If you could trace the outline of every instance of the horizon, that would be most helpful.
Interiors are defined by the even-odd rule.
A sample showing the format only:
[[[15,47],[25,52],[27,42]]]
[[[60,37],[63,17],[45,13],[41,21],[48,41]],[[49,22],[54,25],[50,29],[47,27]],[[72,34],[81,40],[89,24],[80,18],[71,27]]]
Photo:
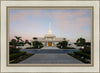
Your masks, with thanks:
[[[56,35],[56,37],[64,37],[68,40],[70,40],[70,42],[76,42],[77,39],[81,37],[86,39],[87,42],[90,42],[91,40],[91,9],[9,9],[9,41],[15,37],[13,36],[17,36],[22,37],[23,40],[30,40],[28,41],[32,40],[33,37],[44,37],[45,33],[46,35],[49,29],[49,22],[51,22],[51,27],[52,33]]]

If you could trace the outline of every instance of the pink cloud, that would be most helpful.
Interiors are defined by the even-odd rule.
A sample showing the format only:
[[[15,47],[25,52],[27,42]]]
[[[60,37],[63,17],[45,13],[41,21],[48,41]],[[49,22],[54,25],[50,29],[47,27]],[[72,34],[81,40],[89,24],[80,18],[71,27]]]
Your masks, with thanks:
[[[14,33],[15,34],[10,34],[9,41],[13,40],[11,39],[17,39],[13,36],[17,36],[21,37],[21,39],[25,41],[26,40],[30,40],[28,41],[33,40],[33,37],[43,37],[43,33],[37,33],[37,34],[33,32],[33,34],[30,34],[28,31],[28,33],[16,32],[16,34]],[[26,37],[26,35],[27,35],[27,36]]]
[[[70,11],[65,12],[61,11],[56,12],[58,11],[56,11],[52,12],[53,16],[54,16],[59,19],[60,19],[64,18],[62,19],[67,18],[71,18],[79,16],[83,16],[83,15],[87,14],[87,11],[79,10],[77,11],[72,12]]]
[[[82,28],[90,24],[91,20],[91,18],[85,16],[85,17],[83,16],[87,14],[87,12],[82,10],[79,11],[71,12],[69,11],[65,13],[66,12],[61,13],[63,12],[59,12],[55,13],[54,11],[54,15],[55,23],[56,27],[60,29],[62,32],[67,32],[65,33],[70,32],[67,30],[69,30],[74,33],[77,32],[77,33],[82,32],[84,31],[80,28]],[[72,19],[73,17],[74,19],[75,20]]]
[[[81,24],[81,23],[85,25],[83,26],[89,25],[91,22],[91,18],[87,17],[83,17],[81,18],[77,18],[76,21],[77,22]]]
[[[77,18],[75,22],[73,21],[67,20],[63,20],[62,18],[62,20],[58,18],[58,20],[56,17],[55,23],[56,27],[61,31],[64,33],[68,33],[70,31],[72,33],[76,34],[84,32],[85,30],[83,29],[82,28],[90,24],[90,18],[84,17],[86,18]],[[85,32],[85,33],[86,33],[87,32]]]
[[[82,10],[78,10],[80,11],[76,11],[72,13],[72,15],[77,16],[81,16],[87,14],[87,12]]]
[[[28,11],[24,10],[22,11],[22,10],[17,13],[12,13],[12,15],[10,15],[10,21],[19,20],[24,20],[27,16],[32,15],[39,17],[41,16],[41,12],[40,14],[41,11],[40,10],[36,11]]]
[[[23,21],[18,24],[19,26],[23,28],[28,28],[26,29],[31,28],[37,28],[38,27],[39,29],[40,25],[39,27],[40,23],[34,20],[25,20],[23,23]]]
[[[17,13],[13,13],[10,17],[11,22],[12,21],[17,20],[24,20],[27,15],[29,15],[29,12],[27,11],[21,11]]]
[[[90,24],[90,20],[91,22],[90,18],[86,17],[80,17],[83,16],[88,12],[82,10],[78,11],[71,12],[69,11],[65,12],[61,11],[56,12],[58,11],[54,11],[50,13],[51,12],[44,12],[44,13],[40,11],[42,10],[35,10],[33,11],[19,11],[18,13],[14,13],[10,16],[10,20],[12,21],[17,20],[21,20],[20,24],[22,25],[17,24],[21,27],[24,28],[36,28],[38,27],[39,29],[40,24],[39,22],[32,20],[25,20],[26,17],[30,15],[33,15],[37,17],[46,17],[52,20],[54,19],[54,21],[55,22],[53,22],[56,26],[61,32],[66,34],[70,32],[72,34],[74,34],[74,36],[78,36],[76,35],[79,34],[85,36],[82,34],[84,34],[88,35],[87,31],[83,30],[82,28]],[[21,36],[19,35],[24,36],[21,38],[30,40],[33,38],[31,37],[32,35],[30,37],[30,34],[24,33],[26,34],[21,34],[22,33],[18,34],[13,34],[16,35]],[[33,37],[36,36],[36,37],[41,35],[39,34],[35,35],[34,34]],[[72,20],[72,18],[75,18],[75,20]],[[43,35],[42,33],[41,36]],[[53,19],[51,19],[52,17]],[[23,21],[24,19],[24,23]],[[13,38],[12,36],[11,38]]]

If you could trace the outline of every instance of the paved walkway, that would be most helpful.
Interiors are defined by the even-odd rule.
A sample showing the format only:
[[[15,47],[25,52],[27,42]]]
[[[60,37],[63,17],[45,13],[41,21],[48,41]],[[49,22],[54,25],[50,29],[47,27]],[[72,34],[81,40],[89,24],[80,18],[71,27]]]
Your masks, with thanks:
[[[19,63],[20,64],[84,64],[84,63],[72,57],[67,54],[36,54],[34,55]]]
[[[72,53],[76,51],[81,51],[78,49],[22,49],[19,51],[24,51],[28,53],[35,54],[66,54],[64,53],[68,54],[66,53]]]
[[[46,46],[40,49],[60,49],[56,47],[52,47],[48,46],[50,47]]]

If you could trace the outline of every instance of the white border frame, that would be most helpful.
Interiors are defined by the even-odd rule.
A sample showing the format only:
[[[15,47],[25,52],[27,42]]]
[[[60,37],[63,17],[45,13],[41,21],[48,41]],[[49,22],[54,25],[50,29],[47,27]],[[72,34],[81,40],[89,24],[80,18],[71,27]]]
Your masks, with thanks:
[[[1,1],[1,72],[99,72],[99,2],[97,1]],[[7,28],[6,23],[6,7],[9,6],[93,6],[94,8],[94,66],[92,67],[7,67],[6,64],[6,46],[7,44],[6,39],[7,41],[6,35],[7,37],[6,30],[7,30],[6,26]]]

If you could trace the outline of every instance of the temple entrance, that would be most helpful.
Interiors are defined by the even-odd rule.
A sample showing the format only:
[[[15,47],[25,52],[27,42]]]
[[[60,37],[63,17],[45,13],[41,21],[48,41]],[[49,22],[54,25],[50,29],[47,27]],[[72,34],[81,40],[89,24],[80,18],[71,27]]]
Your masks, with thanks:
[[[48,42],[48,46],[52,46],[52,42]]]

